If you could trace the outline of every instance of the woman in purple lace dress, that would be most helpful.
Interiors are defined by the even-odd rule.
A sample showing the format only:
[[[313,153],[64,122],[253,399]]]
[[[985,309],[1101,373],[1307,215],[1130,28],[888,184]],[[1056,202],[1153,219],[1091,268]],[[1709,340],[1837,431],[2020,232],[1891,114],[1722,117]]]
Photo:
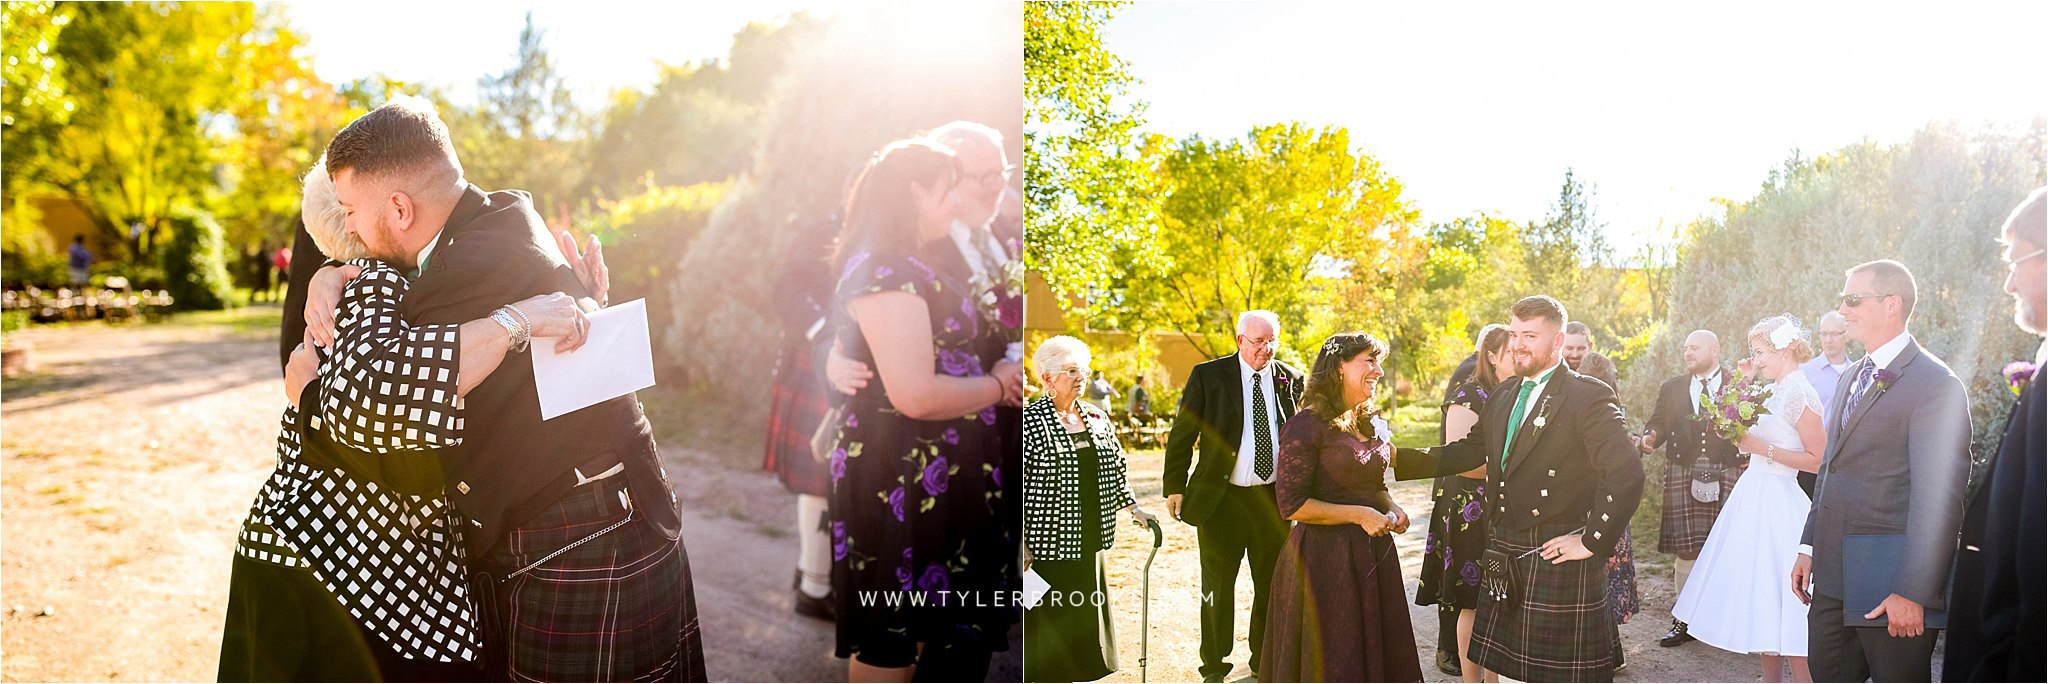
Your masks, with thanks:
[[[1421,671],[1397,552],[1391,536],[1406,531],[1410,519],[1393,501],[1384,480],[1392,458],[1391,431],[1371,408],[1388,347],[1365,333],[1339,333],[1326,340],[1305,384],[1302,409],[1284,423],[1277,460],[1276,492],[1280,514],[1295,522],[1271,578],[1271,604],[1259,677],[1262,682],[1317,681],[1421,681]]]

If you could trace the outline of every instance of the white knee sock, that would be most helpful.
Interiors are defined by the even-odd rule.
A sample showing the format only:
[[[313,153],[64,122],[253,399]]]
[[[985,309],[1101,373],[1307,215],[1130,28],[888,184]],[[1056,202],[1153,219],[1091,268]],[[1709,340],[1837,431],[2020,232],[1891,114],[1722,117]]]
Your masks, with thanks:
[[[831,542],[829,535],[821,521],[827,510],[827,501],[823,496],[799,495],[797,510],[797,534],[800,545],[798,567],[802,575],[800,588],[803,593],[814,598],[821,598],[830,593],[831,555]]]
[[[1679,592],[1683,591],[1696,560],[1689,560],[1679,559],[1674,562],[1676,587]]]

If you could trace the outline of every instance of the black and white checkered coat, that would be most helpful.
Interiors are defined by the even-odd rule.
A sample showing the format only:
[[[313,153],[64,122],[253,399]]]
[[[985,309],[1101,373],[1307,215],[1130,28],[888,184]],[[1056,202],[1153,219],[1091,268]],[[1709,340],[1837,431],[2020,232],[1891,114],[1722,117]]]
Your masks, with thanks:
[[[467,588],[463,546],[445,497],[409,495],[341,470],[310,465],[302,457],[296,410],[287,408],[282,423],[275,468],[245,522],[236,551],[242,556],[269,563],[309,569],[364,627],[405,657],[441,661],[474,660],[482,655],[478,615]],[[336,417],[313,419],[314,429],[326,429],[338,440],[368,451],[402,448],[408,438],[450,443],[450,432],[399,428],[375,418],[396,412],[449,416],[441,424],[460,430],[459,401],[455,396],[455,326],[424,326],[407,330],[397,318],[397,304],[407,284],[394,268],[363,260],[364,273],[345,287],[337,318],[337,351],[320,366],[326,397],[347,399],[322,403]]]
[[[1026,545],[1033,559],[1054,561],[1079,559],[1102,549],[1082,549],[1079,457],[1050,397],[1032,402],[1023,409],[1024,513]],[[1096,485],[1099,489],[1101,536],[1104,550],[1113,542],[1118,511],[1135,505],[1135,498],[1128,484],[1126,462],[1112,423],[1097,407],[1078,401],[1074,403],[1083,417],[1100,463]]]

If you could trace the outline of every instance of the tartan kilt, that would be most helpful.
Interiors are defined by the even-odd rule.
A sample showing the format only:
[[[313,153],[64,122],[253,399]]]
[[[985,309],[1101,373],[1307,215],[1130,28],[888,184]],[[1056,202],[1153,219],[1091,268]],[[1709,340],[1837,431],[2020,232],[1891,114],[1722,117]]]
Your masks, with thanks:
[[[829,496],[829,468],[816,460],[811,451],[811,438],[828,409],[827,387],[821,369],[816,365],[807,343],[786,345],[771,391],[764,470],[774,471],[787,490],[797,494]]]
[[[1746,462],[1738,466],[1724,467],[1721,474],[1721,493],[1719,501],[1708,503],[1698,501],[1691,496],[1691,463],[1679,464],[1666,460],[1664,478],[1663,501],[1658,548],[1660,552],[1686,557],[1696,557],[1702,549],[1723,504],[1732,493],[1735,484],[1746,467]]]
[[[500,584],[495,592],[493,630],[507,678],[515,681],[707,681],[688,555],[680,539],[669,540],[656,526],[636,516],[623,504],[627,478],[614,477],[579,487],[512,532],[488,557],[494,575],[502,577],[617,523],[626,523]]]
[[[1518,584],[1512,605],[1496,601],[1491,594],[1483,591],[1470,644],[1472,660],[1504,677],[1531,682],[1568,681],[1612,681],[1616,641],[1615,616],[1609,606],[1609,588],[1606,558],[1596,557],[1554,565],[1535,553],[1512,561]],[[1552,525],[1513,533],[1496,528],[1492,546],[1516,557],[1576,528]]]

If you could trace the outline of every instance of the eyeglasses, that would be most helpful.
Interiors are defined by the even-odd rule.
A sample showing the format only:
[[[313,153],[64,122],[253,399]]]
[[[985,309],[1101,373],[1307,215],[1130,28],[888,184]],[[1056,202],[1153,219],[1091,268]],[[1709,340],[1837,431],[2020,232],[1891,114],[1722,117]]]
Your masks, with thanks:
[[[999,170],[973,175],[962,175],[964,179],[974,180],[985,186],[1006,183],[1020,166],[1012,164]]]
[[[1055,371],[1054,375],[1061,375],[1076,379],[1080,379],[1086,377],[1088,373],[1087,369],[1081,368],[1068,368]]]
[[[1846,335],[1846,331],[1830,331],[1825,330],[1817,332],[1820,337],[1834,337]]]
[[[1854,308],[1858,307],[1864,298],[1887,297],[1898,295],[1883,293],[1840,293],[1840,299],[1841,305],[1846,308]]]
[[[2016,269],[2020,263],[2048,254],[2048,248],[2044,248],[2006,261],[2009,268]]]

